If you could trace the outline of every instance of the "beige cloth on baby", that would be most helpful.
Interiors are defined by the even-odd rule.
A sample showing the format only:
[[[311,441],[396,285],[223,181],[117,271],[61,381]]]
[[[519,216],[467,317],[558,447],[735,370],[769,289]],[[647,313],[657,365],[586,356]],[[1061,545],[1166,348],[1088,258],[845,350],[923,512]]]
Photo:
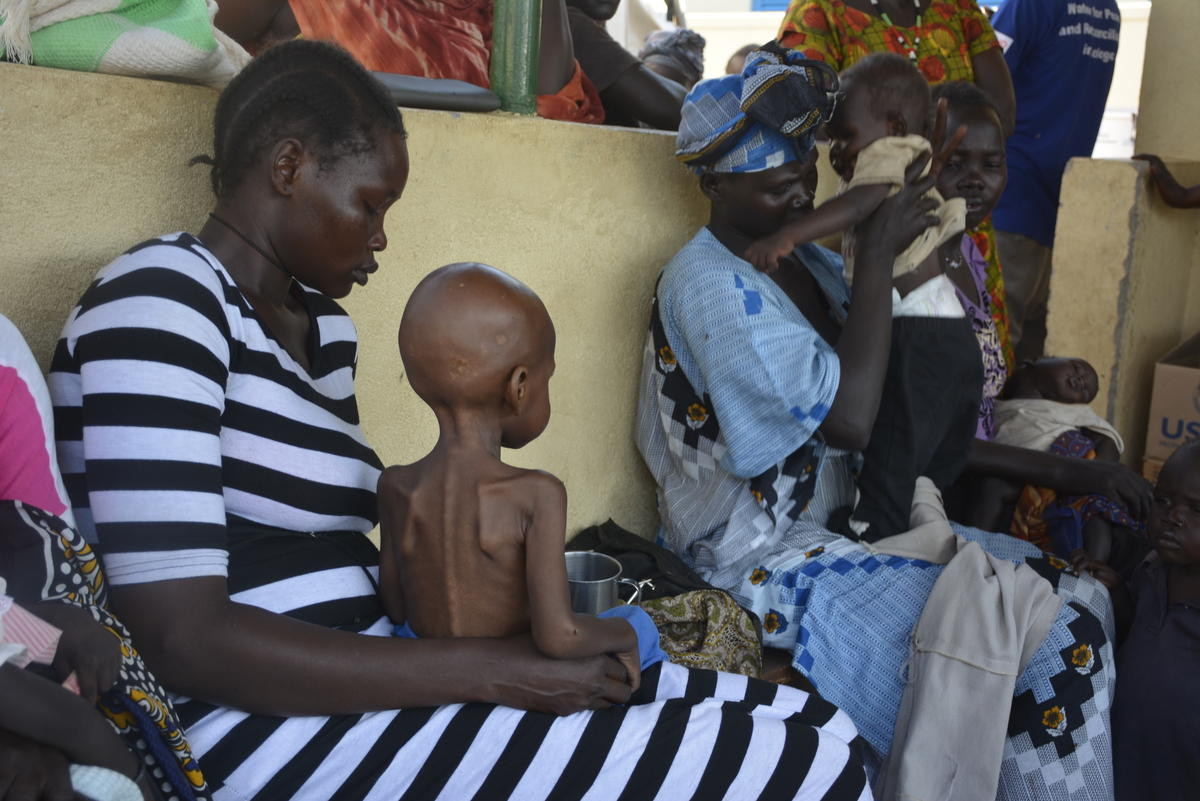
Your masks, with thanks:
[[[1090,429],[1103,434],[1114,441],[1120,454],[1124,452],[1123,440],[1112,425],[1098,415],[1087,404],[1069,404],[1050,400],[1021,398],[1008,400],[997,400],[994,409],[994,420],[997,428],[994,442],[1045,452],[1063,432],[1074,429]]]
[[[876,781],[876,797],[890,801],[945,801],[965,799],[995,799],[1015,681],[1051,629],[1063,602],[1048,582],[1028,566],[993,557],[951,530],[942,506],[940,493],[926,477],[917,481],[910,530],[866,546],[871,551],[946,564],[934,586],[910,640],[907,680],[895,728],[891,751]]]
[[[841,192],[858,186],[884,184],[892,186],[889,195],[894,194],[903,186],[906,168],[919,156],[931,152],[931,146],[928,140],[917,134],[901,137],[885,137],[877,140],[861,150],[857,156],[852,178],[842,183]],[[938,219],[937,225],[927,228],[896,258],[893,268],[893,278],[914,270],[938,246],[965,228],[965,201],[961,198],[945,200],[935,188],[926,193],[938,202],[937,208],[932,212]],[[853,247],[851,243],[844,251],[847,280],[853,279]],[[843,241],[850,242],[853,238],[847,234]]]

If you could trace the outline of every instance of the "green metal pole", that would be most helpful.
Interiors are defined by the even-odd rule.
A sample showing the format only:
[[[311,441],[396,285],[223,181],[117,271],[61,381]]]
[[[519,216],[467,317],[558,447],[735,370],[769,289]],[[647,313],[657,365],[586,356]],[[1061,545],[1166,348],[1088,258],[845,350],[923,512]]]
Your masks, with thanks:
[[[531,115],[536,113],[537,85],[541,20],[541,0],[494,0],[493,35],[490,74],[492,91],[500,96],[502,110]]]

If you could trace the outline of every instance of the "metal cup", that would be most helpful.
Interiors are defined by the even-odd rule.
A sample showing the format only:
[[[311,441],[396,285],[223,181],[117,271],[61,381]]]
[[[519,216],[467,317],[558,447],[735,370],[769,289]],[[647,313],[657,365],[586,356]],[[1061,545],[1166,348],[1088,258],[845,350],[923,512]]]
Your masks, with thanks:
[[[640,601],[641,588],[637,581],[621,578],[621,564],[616,558],[594,551],[572,551],[566,553],[566,567],[572,610],[577,613],[596,614],[623,603],[618,594],[617,584],[625,584],[633,587],[634,592],[628,603],[635,604]]]

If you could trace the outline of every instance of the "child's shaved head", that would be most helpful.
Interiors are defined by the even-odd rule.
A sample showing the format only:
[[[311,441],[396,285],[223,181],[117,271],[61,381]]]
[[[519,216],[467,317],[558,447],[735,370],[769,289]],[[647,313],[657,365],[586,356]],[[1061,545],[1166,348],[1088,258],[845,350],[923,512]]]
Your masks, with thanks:
[[[513,370],[519,366],[531,367],[553,354],[555,334],[549,315],[539,297],[527,286],[495,268],[477,263],[456,263],[439,268],[421,281],[408,300],[399,329],[399,348],[410,384],[426,403],[454,407],[485,406],[500,401]]]
[[[870,101],[867,108],[880,119],[894,116],[905,119],[909,133],[925,135],[931,119],[931,94],[927,81],[909,60],[892,53],[872,53],[840,73],[840,86],[845,93],[864,91],[868,92]]]

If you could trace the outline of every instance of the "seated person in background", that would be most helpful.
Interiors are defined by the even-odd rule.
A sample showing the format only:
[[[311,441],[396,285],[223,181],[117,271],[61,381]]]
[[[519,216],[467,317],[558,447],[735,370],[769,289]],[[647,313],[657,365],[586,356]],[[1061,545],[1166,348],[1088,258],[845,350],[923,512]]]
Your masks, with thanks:
[[[744,69],[747,56],[752,52],[761,48],[761,45],[755,44],[748,44],[741,47],[733,53],[727,62],[725,70],[725,74],[729,75],[734,74],[741,74]]]
[[[976,428],[983,376],[979,345],[950,279],[943,273],[937,246],[965,229],[965,202],[960,199],[945,202],[933,188],[925,198],[937,222],[896,258],[893,268],[891,353],[882,398],[858,482],[860,497],[846,521],[838,517],[831,529],[872,542],[908,530],[915,480],[925,474],[943,491],[961,475]],[[904,185],[905,169],[916,159],[930,157],[931,92],[919,71],[905,58],[883,53],[871,55],[846,70],[841,79],[844,97],[827,124],[833,166],[843,179],[843,191],[810,213],[795,218],[775,234],[752,243],[745,256],[758,270],[771,271],[798,245],[844,231],[846,276],[853,276],[853,228],[873,214],[881,202]],[[765,49],[749,55],[746,68],[752,69],[763,57],[778,58]],[[831,68],[814,60],[805,72],[815,78]],[[961,134],[946,149],[952,152]],[[940,142],[941,130],[932,136]]]
[[[371,71],[439,79],[454,79],[489,88],[493,17],[493,0],[347,0],[335,3],[309,0],[222,0],[215,22],[219,28],[257,53],[277,42],[301,35],[309,39],[321,39],[338,43]],[[537,114],[547,118],[598,124],[605,120],[599,96],[573,55],[563,0],[546,0],[542,5]]]
[[[584,72],[598,90],[603,106],[606,124],[633,126],[641,125],[664,130],[677,130],[686,89],[678,83],[651,70],[610,35],[603,24],[616,13],[620,0],[567,0],[566,18],[569,25],[574,54]]]
[[[1119,652],[1116,693],[1113,711],[1115,801],[1171,801],[1194,797],[1200,784],[1200,740],[1197,736],[1200,708],[1200,511],[1200,444],[1191,443],[1178,449],[1167,461],[1158,478],[1148,529],[1153,551],[1137,569],[1127,593],[1120,588],[1113,592],[1120,630],[1131,599],[1136,602],[1128,634]]]
[[[406,374],[415,392],[434,409],[441,433],[433,450],[417,463],[385,469],[378,485],[381,528],[380,593],[400,637],[505,637],[532,631],[533,641],[545,656],[565,659],[614,654],[625,668],[632,690],[639,688],[641,668],[662,660],[657,631],[647,614],[635,606],[619,606],[597,617],[571,611],[564,558],[566,499],[563,483],[545,472],[508,466],[500,460],[500,447],[520,448],[540,435],[550,420],[549,381],[554,371],[555,331],[543,303],[528,287],[493,268],[476,264],[453,264],[434,271],[419,284],[410,297],[400,325],[399,346]]]
[[[1081,359],[1044,358],[1024,364],[1012,374],[995,406],[996,442],[1073,458],[1118,461],[1124,444],[1116,430],[1088,406],[1098,393],[1098,376],[1093,366]],[[1133,532],[1140,528],[1123,504],[1097,494],[1060,496],[1049,488],[1026,485],[1021,489],[1012,485],[1004,501],[1017,501],[1011,524],[1011,533],[1059,556],[1076,560],[1084,556],[1091,561],[1114,564],[1120,569],[1131,570],[1146,552]]]
[[[699,34],[689,29],[656,30],[647,35],[645,42],[638,55],[646,67],[659,75],[675,82],[689,90],[703,77],[705,39]]]
[[[1176,179],[1158,156],[1150,154],[1139,154],[1132,158],[1148,162],[1150,166],[1150,173],[1152,180],[1157,187],[1162,198],[1168,205],[1178,208],[1200,208],[1200,184],[1186,189]]]

